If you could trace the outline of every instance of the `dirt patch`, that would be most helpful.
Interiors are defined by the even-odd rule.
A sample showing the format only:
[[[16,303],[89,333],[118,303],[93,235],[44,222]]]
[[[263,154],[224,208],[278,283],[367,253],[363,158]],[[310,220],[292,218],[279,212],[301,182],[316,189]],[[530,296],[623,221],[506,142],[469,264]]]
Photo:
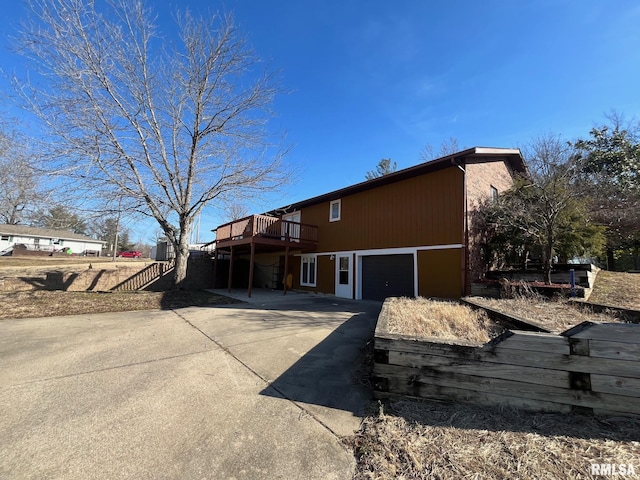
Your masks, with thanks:
[[[579,308],[570,301],[562,298],[550,299],[540,296],[522,297],[510,299],[499,299],[480,297],[470,297],[473,302],[534,323],[542,326],[554,333],[561,333],[584,321],[601,322],[618,322],[623,321],[614,314],[595,313],[587,309]]]
[[[620,307],[630,309],[640,310],[640,273],[635,274],[616,272],[611,272],[602,270],[597,275],[593,290],[589,298],[589,302]]]
[[[206,306],[224,304],[241,303],[233,299],[204,291],[130,292],[109,292],[103,293],[93,292],[39,291],[0,293],[0,319],[12,319],[34,317],[47,317],[80,314],[180,308],[191,306]]]
[[[475,311],[468,307],[454,302],[438,301],[420,297],[412,298],[387,298],[388,314],[387,333],[423,337],[435,337],[448,340],[460,340],[485,343],[505,330],[488,318],[485,313],[479,310]]]
[[[640,419],[614,417],[600,418],[587,415],[538,413],[524,412],[510,409],[451,405],[435,402],[418,402],[403,400],[386,405],[391,414],[383,412],[365,419],[359,431],[347,441],[354,450],[357,461],[356,479],[459,479],[465,479],[602,478],[591,474],[591,464],[632,465],[637,475],[640,471]]]

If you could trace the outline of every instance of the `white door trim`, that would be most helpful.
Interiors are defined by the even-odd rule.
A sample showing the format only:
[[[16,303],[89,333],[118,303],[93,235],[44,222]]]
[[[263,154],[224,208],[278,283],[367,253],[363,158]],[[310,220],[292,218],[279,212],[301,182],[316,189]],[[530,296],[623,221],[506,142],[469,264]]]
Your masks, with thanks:
[[[353,299],[353,252],[348,253],[344,253],[336,254],[335,261],[335,296],[337,297]],[[340,258],[346,258],[348,263],[347,275],[348,282],[347,284],[340,284],[340,272],[345,270],[340,269]]]

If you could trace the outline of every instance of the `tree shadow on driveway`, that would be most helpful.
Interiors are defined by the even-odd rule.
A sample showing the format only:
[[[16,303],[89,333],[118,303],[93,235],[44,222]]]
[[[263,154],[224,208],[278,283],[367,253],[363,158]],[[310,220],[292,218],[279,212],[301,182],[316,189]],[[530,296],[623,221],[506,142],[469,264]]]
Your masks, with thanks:
[[[372,341],[377,316],[369,313],[359,313],[354,315],[334,330],[323,340],[305,354],[266,388],[260,394],[279,398],[284,397],[295,402],[326,407],[351,413],[355,417],[365,416],[366,409],[372,398],[372,390],[361,380],[367,367],[363,362],[367,345]]]

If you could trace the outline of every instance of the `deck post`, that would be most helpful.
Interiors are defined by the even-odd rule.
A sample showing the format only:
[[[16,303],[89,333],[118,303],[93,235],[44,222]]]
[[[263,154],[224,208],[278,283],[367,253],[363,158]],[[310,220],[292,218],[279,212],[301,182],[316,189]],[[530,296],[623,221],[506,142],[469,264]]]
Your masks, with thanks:
[[[218,261],[218,252],[217,247],[214,251],[214,256],[213,277],[213,287],[215,290],[216,286],[217,273]],[[161,266],[161,277],[163,274],[163,266]]]
[[[283,288],[283,295],[286,295],[287,289],[288,266],[289,250],[289,246],[287,246],[285,250],[285,263],[284,267]]]
[[[232,283],[233,262],[233,246],[230,246],[230,259],[229,263],[228,284],[228,292],[231,293]]]
[[[251,245],[250,263],[249,276],[248,291],[248,295],[249,299],[251,297],[253,280],[254,274],[254,268],[255,246],[255,242],[253,241],[252,240]]]

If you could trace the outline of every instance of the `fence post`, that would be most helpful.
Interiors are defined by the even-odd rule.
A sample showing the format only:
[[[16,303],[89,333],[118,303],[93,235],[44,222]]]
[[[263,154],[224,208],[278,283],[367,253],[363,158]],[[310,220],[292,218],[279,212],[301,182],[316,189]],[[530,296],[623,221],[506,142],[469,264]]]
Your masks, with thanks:
[[[575,281],[575,269],[571,269],[569,270],[570,276],[570,284],[571,288],[570,293],[571,297],[574,298],[578,295],[576,294]]]

